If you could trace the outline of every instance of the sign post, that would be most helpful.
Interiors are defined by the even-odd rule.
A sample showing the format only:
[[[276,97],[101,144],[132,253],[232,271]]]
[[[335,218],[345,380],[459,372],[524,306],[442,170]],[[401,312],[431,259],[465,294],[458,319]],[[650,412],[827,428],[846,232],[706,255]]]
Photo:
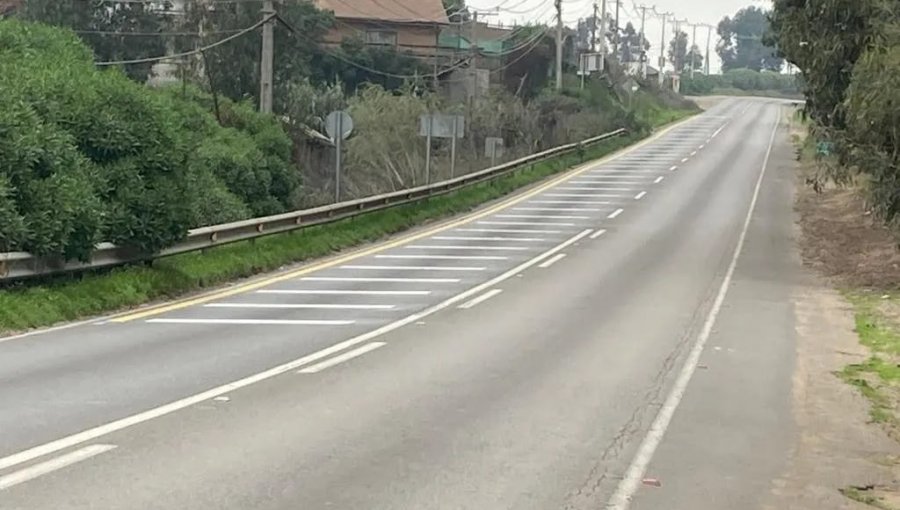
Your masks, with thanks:
[[[335,203],[340,202],[341,190],[342,148],[342,141],[348,138],[352,132],[354,127],[352,118],[344,111],[334,111],[327,116],[325,120],[325,126],[326,132],[335,145],[336,152],[335,163]]]
[[[456,157],[457,147],[458,125],[459,117],[454,114],[452,121],[452,128],[451,151],[451,157],[450,176],[452,179],[455,175]]]
[[[425,175],[425,179],[426,185],[430,184],[431,164],[432,138],[434,127],[434,122],[433,115],[428,115],[426,132],[426,152]]]
[[[426,138],[428,146],[426,148],[426,180],[430,184],[431,152],[431,142],[433,138],[451,138],[451,166],[450,173],[452,178],[455,174],[455,169],[457,145],[457,138],[464,138],[465,128],[465,117],[460,115],[432,114],[425,114],[420,117],[420,124],[419,135]]]

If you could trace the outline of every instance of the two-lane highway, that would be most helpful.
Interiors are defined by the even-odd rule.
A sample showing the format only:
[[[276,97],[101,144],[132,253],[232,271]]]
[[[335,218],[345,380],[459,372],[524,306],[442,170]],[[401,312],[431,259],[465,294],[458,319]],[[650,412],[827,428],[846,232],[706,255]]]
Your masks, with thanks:
[[[68,329],[0,341],[0,509],[131,508],[599,508],[617,494],[634,495],[621,481],[635,471],[649,427],[670,395],[718,307],[735,269],[736,248],[748,239],[748,213],[766,182],[760,178],[774,144],[780,106],[766,101],[730,100],[614,157],[583,167],[481,211],[357,252],[194,299]]]

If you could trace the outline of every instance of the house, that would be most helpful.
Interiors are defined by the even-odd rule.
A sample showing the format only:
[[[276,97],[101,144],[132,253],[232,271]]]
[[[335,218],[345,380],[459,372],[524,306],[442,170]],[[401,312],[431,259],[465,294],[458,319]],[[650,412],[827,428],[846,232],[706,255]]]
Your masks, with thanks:
[[[22,6],[23,0],[0,0],[0,18],[11,13]]]
[[[430,64],[435,63],[438,55],[440,32],[450,23],[441,0],[313,0],[320,9],[333,12],[336,21],[335,25],[324,38],[326,45],[338,45],[347,38],[360,38],[366,45],[392,47],[399,51],[409,53],[426,61]]]

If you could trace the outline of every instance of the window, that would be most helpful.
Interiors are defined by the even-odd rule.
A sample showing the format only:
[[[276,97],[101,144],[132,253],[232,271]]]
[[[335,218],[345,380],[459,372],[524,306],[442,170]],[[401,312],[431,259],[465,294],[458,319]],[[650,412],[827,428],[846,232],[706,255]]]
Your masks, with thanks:
[[[397,46],[397,32],[391,31],[377,31],[366,31],[366,43],[372,45],[378,45]]]

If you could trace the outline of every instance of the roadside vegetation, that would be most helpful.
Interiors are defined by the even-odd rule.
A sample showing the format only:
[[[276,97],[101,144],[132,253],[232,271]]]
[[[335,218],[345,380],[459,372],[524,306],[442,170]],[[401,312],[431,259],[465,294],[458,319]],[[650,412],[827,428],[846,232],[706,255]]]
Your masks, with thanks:
[[[55,324],[136,306],[157,300],[174,298],[188,293],[326,255],[380,239],[430,221],[465,212],[578,164],[601,157],[638,140],[642,135],[633,135],[596,144],[580,153],[552,159],[490,182],[415,204],[401,206],[334,223],[267,237],[251,242],[240,242],[200,252],[175,256],[159,260],[150,266],[130,266],[92,275],[56,278],[38,285],[30,285],[0,290],[0,334]]]
[[[757,71],[749,69],[732,69],[720,75],[708,75],[696,74],[694,78],[686,77],[682,79],[682,93],[689,96],[694,95],[700,96],[705,95],[757,96],[795,98],[802,98],[801,79],[798,75],[789,75],[768,71]]]
[[[458,143],[457,175],[491,166],[483,145],[488,137],[503,138],[504,150],[497,163],[626,127],[631,137],[593,146],[580,155],[551,160],[498,180],[438,198],[301,231],[103,272],[20,282],[0,289],[0,333],[37,327],[123,309],[209,287],[377,240],[424,222],[468,210],[590,158],[596,158],[650,133],[653,128],[696,112],[695,104],[647,82],[635,93],[625,86],[626,75],[613,64],[603,78],[590,79],[583,88],[572,67],[566,67],[565,87],[559,93],[551,88],[553,38],[531,26],[512,33],[503,73],[477,101],[456,103],[419,60],[393,48],[365,46],[353,38],[326,50],[321,39],[335,20],[306,0],[282,2],[278,16],[296,30],[276,30],[275,115],[257,113],[259,37],[239,37],[174,64],[175,78],[162,79],[153,63],[95,64],[145,59],[173,51],[186,51],[221,40],[203,34],[235,34],[259,21],[260,1],[251,0],[217,6],[214,13],[196,10],[202,3],[192,2],[182,17],[140,2],[85,4],[79,0],[23,0],[21,9],[0,21],[0,156],[0,252],[26,251],[47,259],[87,261],[98,242],[112,242],[150,255],[181,240],[191,228],[263,216],[325,204],[334,200],[334,150],[323,137],[325,115],[343,108],[355,119],[354,134],[344,143],[342,200],[425,185],[425,140],[419,136],[419,118],[430,111],[466,116],[466,136]],[[433,140],[431,182],[451,177],[449,140]],[[178,34],[161,38],[147,36],[156,32]]]
[[[835,374],[856,389],[869,402],[869,422],[883,429],[892,439],[900,442],[900,249],[900,237],[895,222],[886,222],[883,216],[874,215],[870,192],[864,177],[845,181],[822,177],[845,171],[838,168],[841,164],[836,155],[823,153],[821,144],[816,143],[808,122],[797,116],[791,125],[800,168],[797,208],[802,235],[800,244],[804,263],[825,276],[840,290],[852,311],[860,349],[843,353],[853,361]],[[898,487],[877,485],[860,480],[861,484],[841,489],[841,493],[849,499],[881,509],[898,510]],[[900,468],[895,459],[878,456],[877,462],[896,472]]]

